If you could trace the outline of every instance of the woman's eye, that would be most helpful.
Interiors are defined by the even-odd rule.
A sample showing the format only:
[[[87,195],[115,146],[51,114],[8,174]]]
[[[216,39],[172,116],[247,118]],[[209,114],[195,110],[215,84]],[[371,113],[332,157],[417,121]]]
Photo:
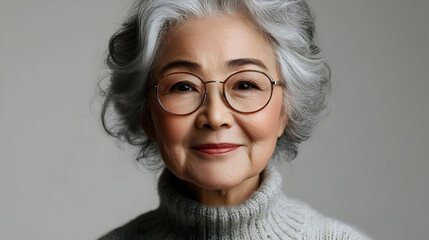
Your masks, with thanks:
[[[175,84],[170,88],[170,92],[186,92],[195,90],[195,89],[192,83],[188,82],[180,82]]]
[[[249,81],[241,81],[237,83],[236,83],[234,88],[238,90],[255,90],[260,88],[255,84]]]

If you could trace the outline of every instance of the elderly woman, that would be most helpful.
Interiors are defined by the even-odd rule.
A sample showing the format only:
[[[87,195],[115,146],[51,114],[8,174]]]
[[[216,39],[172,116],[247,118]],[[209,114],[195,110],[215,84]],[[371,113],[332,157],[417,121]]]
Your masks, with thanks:
[[[268,0],[142,0],[136,2],[129,17],[118,32],[111,38],[107,62],[112,74],[102,113],[103,124],[108,133],[140,148],[137,159],[147,167],[164,169],[158,184],[160,204],[157,209],[142,215],[105,235],[102,239],[362,239],[366,237],[346,225],[323,216],[305,204],[287,197],[281,192],[281,176],[274,165],[274,161],[290,161],[297,155],[297,144],[308,138],[313,127],[326,112],[330,77],[328,67],[318,55],[319,50],[313,41],[314,25],[307,5],[304,1]],[[115,117],[113,124],[108,118],[113,110]]]

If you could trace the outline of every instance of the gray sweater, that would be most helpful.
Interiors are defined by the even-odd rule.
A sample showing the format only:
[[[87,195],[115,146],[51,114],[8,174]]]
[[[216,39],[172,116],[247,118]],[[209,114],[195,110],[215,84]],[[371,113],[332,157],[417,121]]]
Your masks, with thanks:
[[[160,178],[158,186],[161,202],[157,209],[144,214],[103,236],[98,240],[126,240],[149,239],[309,239],[313,240],[320,239],[369,239],[346,225],[335,220],[323,216],[304,203],[286,197],[281,190],[281,176],[274,166],[270,165],[263,171],[261,186],[250,198],[238,206],[224,207],[213,207],[202,204],[187,197],[182,182],[169,171],[165,169]]]

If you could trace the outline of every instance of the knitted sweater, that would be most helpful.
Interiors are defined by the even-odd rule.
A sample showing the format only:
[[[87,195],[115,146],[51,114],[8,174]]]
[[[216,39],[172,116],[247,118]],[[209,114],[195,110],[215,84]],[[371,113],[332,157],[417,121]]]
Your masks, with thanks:
[[[258,190],[252,194],[250,198],[238,206],[222,207],[212,207],[197,202],[185,196],[182,182],[178,179],[168,170],[164,170],[160,178],[158,186],[161,201],[158,209],[144,214],[103,236],[98,240],[126,240],[149,239],[290,239],[333,240],[340,239],[344,240],[369,239],[347,225],[323,216],[304,203],[286,197],[281,190],[281,176],[275,168],[269,165],[263,172],[261,184]]]

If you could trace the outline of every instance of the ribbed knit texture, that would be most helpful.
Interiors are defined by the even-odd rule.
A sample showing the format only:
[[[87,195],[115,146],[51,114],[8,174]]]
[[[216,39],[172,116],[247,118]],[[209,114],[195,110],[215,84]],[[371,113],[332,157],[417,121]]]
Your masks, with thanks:
[[[261,186],[250,198],[238,206],[224,207],[211,207],[192,200],[185,195],[182,182],[166,169],[160,177],[158,188],[161,201],[159,208],[138,217],[122,227],[116,229],[104,236],[100,240],[174,239],[296,239],[327,240],[342,239],[346,240],[363,239],[369,239],[350,227],[337,221],[324,217],[307,205],[298,201],[287,198],[281,191],[281,176],[274,166],[270,165],[263,171]]]

